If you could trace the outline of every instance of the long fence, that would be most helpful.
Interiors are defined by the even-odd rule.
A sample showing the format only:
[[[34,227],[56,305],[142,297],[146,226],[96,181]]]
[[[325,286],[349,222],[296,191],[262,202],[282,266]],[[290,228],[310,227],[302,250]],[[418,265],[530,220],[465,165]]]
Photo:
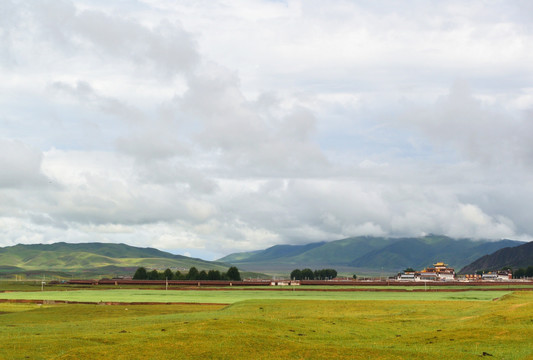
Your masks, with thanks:
[[[533,285],[533,281],[470,281],[466,282],[462,281],[397,281],[393,280],[371,281],[339,280],[301,280],[297,281],[281,280],[254,280],[232,281],[206,280],[138,280],[116,279],[102,279],[98,280],[92,279],[73,279],[66,282],[74,285],[134,285],[143,286],[147,285],[172,286],[216,286],[220,287],[233,286],[259,286],[284,285],[291,286],[302,285],[325,286],[427,286],[455,286],[459,285],[464,286],[485,286],[518,285],[522,284],[527,285]]]

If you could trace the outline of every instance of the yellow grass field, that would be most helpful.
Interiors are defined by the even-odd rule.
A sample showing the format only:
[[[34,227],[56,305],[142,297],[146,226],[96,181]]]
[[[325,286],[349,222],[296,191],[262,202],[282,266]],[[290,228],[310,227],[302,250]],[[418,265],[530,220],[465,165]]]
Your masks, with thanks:
[[[237,301],[230,305],[91,305],[69,304],[48,305],[0,303],[0,359],[433,359],[533,359],[533,291],[511,292],[496,300],[322,300],[260,299]]]

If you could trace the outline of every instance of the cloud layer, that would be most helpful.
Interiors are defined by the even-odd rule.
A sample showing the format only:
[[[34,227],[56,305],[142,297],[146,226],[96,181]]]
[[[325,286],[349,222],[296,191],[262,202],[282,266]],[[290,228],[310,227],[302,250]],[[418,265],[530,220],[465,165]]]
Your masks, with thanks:
[[[71,0],[29,2],[7,0],[0,3],[0,229],[0,244],[95,241],[122,242],[214,258],[236,251],[251,250],[282,243],[302,243],[360,235],[414,236],[434,232],[456,237],[533,239],[533,225],[528,217],[533,203],[533,91],[532,6],[526,1],[484,3],[455,1],[402,4],[390,1],[365,2],[355,1],[173,1],[153,0],[119,2]]]

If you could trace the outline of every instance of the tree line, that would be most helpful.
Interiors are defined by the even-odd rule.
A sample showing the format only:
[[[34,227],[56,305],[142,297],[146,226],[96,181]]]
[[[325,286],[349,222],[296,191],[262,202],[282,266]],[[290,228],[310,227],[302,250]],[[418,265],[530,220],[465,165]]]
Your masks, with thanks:
[[[161,272],[155,269],[149,271],[143,267],[138,268],[133,276],[133,280],[222,280],[241,281],[240,271],[235,267],[230,267],[227,272],[221,272],[218,270],[208,270],[210,271],[203,270],[199,271],[195,266],[191,267],[187,273],[182,273],[178,270],[175,272],[168,268]]]
[[[529,266],[526,268],[520,268],[513,271],[513,277],[514,279],[527,278],[532,278],[533,276],[533,266]]]
[[[313,270],[306,268],[302,270],[296,269],[291,272],[290,277],[293,280],[325,280],[332,279],[337,277],[337,271],[333,269],[327,269]]]

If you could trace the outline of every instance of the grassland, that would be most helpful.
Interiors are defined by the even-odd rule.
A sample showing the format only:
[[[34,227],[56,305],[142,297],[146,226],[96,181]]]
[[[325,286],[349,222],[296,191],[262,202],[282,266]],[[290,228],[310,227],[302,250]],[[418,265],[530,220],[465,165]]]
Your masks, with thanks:
[[[35,293],[40,296],[77,296],[86,301],[103,297],[116,300],[125,295],[128,300],[149,298],[165,302],[179,299],[194,302],[228,302],[232,305],[117,305],[113,306],[68,304],[46,305],[1,303],[0,308],[0,359],[282,359],[480,359],[533,359],[533,292],[490,291],[449,293],[427,292],[422,293],[342,292],[203,291],[199,290],[173,291],[123,289],[98,291],[79,290]],[[11,296],[30,296],[30,292],[0,294],[0,298]]]
[[[501,290],[491,291],[437,292],[374,292],[370,291],[360,292],[297,291],[226,290],[188,290],[184,291],[174,290],[145,290],[141,289],[129,290],[121,289],[119,290],[100,290],[55,291],[33,292],[12,292],[0,294],[0,299],[17,299],[52,300],[78,302],[124,302],[133,303],[138,302],[179,303],[216,303],[231,304],[242,301],[251,300],[365,300],[377,301],[394,300],[414,300],[423,301],[466,300],[485,301],[500,298],[510,292]]]
[[[482,285],[465,283],[461,284],[448,284],[444,285],[421,284],[418,286],[406,285],[394,283],[387,285],[358,285],[340,286],[336,285],[332,286],[302,285],[296,287],[286,286],[270,287],[272,286],[232,286],[231,289],[244,289],[248,290],[257,289],[261,290],[270,289],[277,289],[288,291],[293,288],[297,291],[312,290],[391,290],[409,291],[462,290],[504,290],[529,289],[533,290],[533,282],[517,282],[509,284],[487,283]],[[55,291],[81,289],[161,289],[166,287],[162,284],[152,285],[120,284],[116,285],[112,284],[101,284],[96,287],[92,285],[58,283],[60,284],[45,285],[45,291],[53,290]],[[41,280],[7,281],[0,281],[0,293],[6,291],[37,291],[41,289]],[[188,288],[198,288],[195,282],[193,285],[174,285],[170,284],[168,288],[176,290]],[[228,287],[220,286],[202,286],[202,288],[215,289],[228,289]]]

